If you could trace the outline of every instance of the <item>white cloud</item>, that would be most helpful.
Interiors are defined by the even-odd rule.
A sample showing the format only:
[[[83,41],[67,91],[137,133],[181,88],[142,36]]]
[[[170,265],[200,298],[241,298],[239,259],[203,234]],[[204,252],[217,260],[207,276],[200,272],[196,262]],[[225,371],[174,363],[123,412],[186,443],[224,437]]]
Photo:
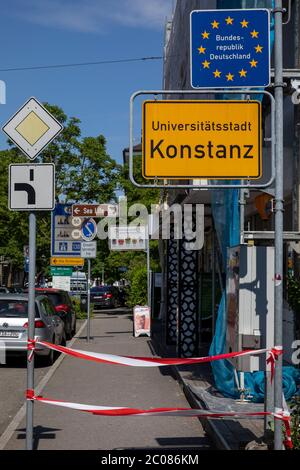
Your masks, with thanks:
[[[14,8],[14,13],[23,19],[38,24],[52,27],[61,28],[82,32],[90,32],[99,33],[107,31],[112,24],[118,24],[123,26],[147,28],[148,29],[157,29],[162,27],[166,18],[170,17],[172,6],[172,0],[27,0],[25,1],[17,0],[18,8]]]

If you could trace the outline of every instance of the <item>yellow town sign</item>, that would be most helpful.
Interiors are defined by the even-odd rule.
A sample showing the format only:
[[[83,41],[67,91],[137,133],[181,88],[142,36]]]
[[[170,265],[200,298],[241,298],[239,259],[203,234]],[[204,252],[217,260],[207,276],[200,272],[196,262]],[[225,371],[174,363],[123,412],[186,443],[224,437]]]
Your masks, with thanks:
[[[143,105],[143,176],[147,179],[217,179],[222,180],[245,179],[249,180],[261,178],[262,169],[262,140],[261,103],[257,101],[175,101],[169,101],[145,101]]]

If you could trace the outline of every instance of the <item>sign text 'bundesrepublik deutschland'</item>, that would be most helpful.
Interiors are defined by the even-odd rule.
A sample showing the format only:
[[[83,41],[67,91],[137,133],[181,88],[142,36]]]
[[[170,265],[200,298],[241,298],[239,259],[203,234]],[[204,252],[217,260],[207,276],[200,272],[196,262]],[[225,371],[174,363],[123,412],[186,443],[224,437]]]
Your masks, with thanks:
[[[270,82],[270,18],[269,11],[265,9],[256,9],[242,10],[217,10],[195,11],[191,12],[191,87],[196,88],[232,88],[267,87]]]

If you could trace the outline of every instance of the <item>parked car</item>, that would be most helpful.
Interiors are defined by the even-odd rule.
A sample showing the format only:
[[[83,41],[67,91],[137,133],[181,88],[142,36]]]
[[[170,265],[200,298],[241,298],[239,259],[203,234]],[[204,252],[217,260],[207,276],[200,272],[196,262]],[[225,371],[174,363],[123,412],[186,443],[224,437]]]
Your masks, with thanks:
[[[8,354],[14,355],[27,352],[28,330],[28,296],[23,294],[0,294],[0,340],[5,343],[5,349]],[[35,337],[41,340],[50,342],[58,345],[65,344],[66,340],[63,321],[56,313],[52,304],[46,296],[42,295],[37,295],[35,302]],[[47,365],[51,365],[54,360],[55,354],[52,350],[38,346],[36,350],[37,356]]]
[[[121,299],[120,294],[118,288],[111,286],[97,286],[91,288],[90,293],[91,297],[91,302],[94,306],[95,309],[101,307],[111,308],[115,308],[121,306]]]
[[[22,287],[16,286],[11,287],[9,289],[9,293],[21,294],[24,293],[24,289]]]
[[[76,315],[74,307],[70,296],[68,292],[63,290],[50,288],[36,288],[36,293],[45,295],[49,298],[53,305],[57,315],[59,315],[64,322],[65,328],[66,338],[71,339],[75,335],[76,331]]]
[[[6,286],[1,286],[0,289],[0,294],[10,293],[8,292],[10,292],[9,288],[5,287]]]

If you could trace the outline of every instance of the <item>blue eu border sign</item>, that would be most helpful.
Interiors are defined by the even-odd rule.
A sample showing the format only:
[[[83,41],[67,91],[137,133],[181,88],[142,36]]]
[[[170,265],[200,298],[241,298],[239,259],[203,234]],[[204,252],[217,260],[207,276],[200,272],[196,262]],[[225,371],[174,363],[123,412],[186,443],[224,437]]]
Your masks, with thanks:
[[[266,9],[250,9],[246,10],[203,10],[191,12],[191,87],[196,88],[246,88],[267,87],[270,83],[270,12]]]

